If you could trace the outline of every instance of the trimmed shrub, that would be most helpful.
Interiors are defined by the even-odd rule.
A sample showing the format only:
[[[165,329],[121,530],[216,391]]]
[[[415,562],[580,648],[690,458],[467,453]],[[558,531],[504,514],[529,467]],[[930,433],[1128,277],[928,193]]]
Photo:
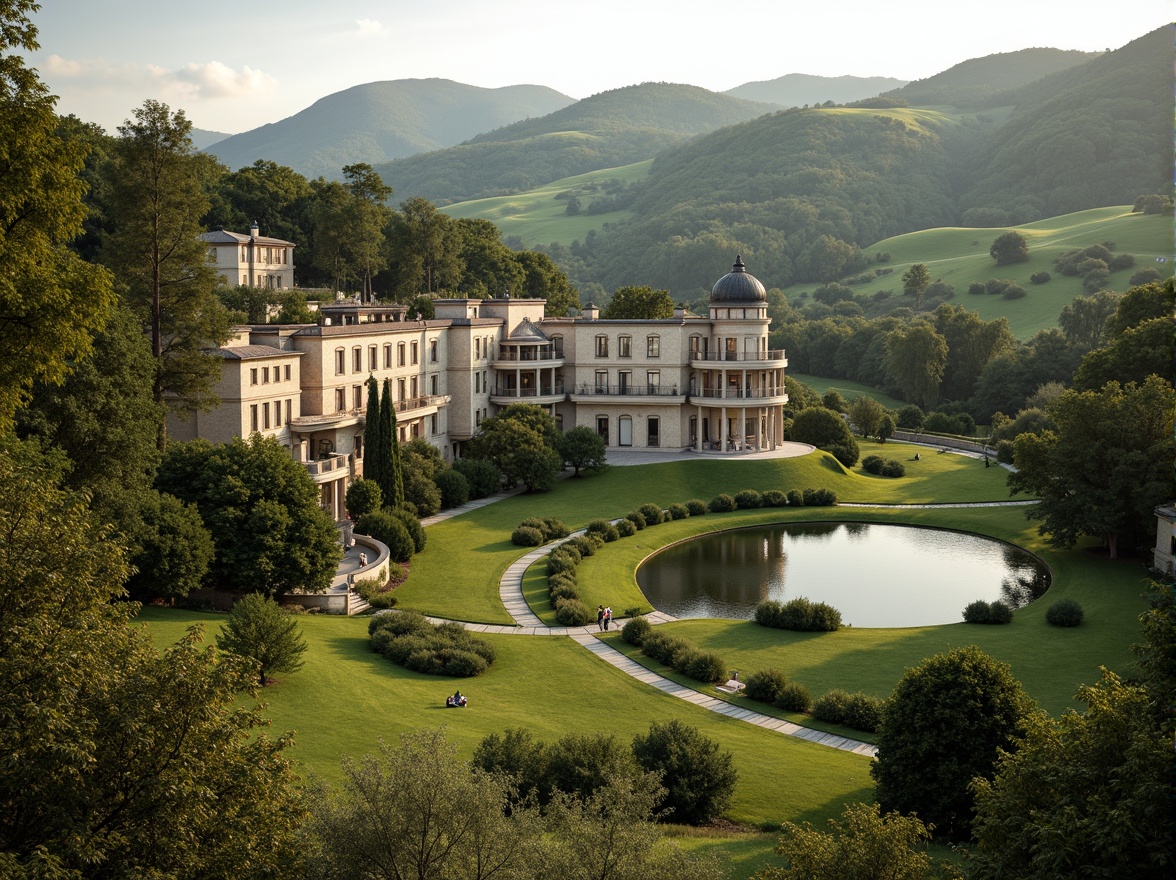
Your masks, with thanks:
[[[542,532],[535,528],[527,526],[519,526],[511,533],[511,543],[517,546],[530,547],[541,546],[544,542],[544,538]]]
[[[1006,624],[1012,621],[1012,610],[1010,606],[998,600],[990,603],[982,600],[978,600],[971,603],[964,609],[963,618],[966,623],[985,624]]]
[[[405,509],[391,511],[405,526],[413,540],[414,552],[418,553],[424,551],[427,541],[426,532],[417,516]]]
[[[805,502],[804,497],[801,491],[794,489],[787,492],[787,500],[788,506],[804,506]]]
[[[774,628],[779,628],[778,624],[782,608],[781,603],[775,600],[768,599],[760,602],[755,609],[755,622],[759,625]]]
[[[986,285],[981,282],[973,282],[968,285],[967,292],[974,295],[986,294],[987,292]]]
[[[872,733],[876,731],[881,722],[882,717],[885,710],[886,701],[881,698],[862,693],[853,693],[846,702],[844,712],[844,724],[856,730]]]
[[[788,682],[786,676],[782,671],[775,669],[759,670],[749,676],[745,684],[744,693],[751,699],[767,703],[774,703]]]
[[[594,614],[578,599],[572,598],[555,600],[556,617],[560,624],[566,626],[583,626],[592,622],[595,618]]]
[[[830,453],[844,466],[851,469],[857,462],[860,454],[860,450],[856,442],[852,440],[846,443],[831,445],[823,448]]]
[[[1014,283],[1010,283],[1001,294],[1004,299],[1009,300],[1022,298],[1028,295],[1023,287]]]
[[[568,540],[563,546],[569,547],[577,552],[581,559],[593,555],[599,547],[603,545],[603,540],[597,535],[590,536],[585,534],[577,536]]]
[[[635,616],[626,622],[621,631],[622,639],[627,643],[637,646],[641,646],[646,638],[652,630],[652,625],[645,617]]]
[[[572,599],[579,599],[579,594],[576,584],[563,580],[558,580],[554,582],[549,581],[549,596],[553,604],[557,603],[561,600]]]
[[[465,677],[478,675],[494,662],[496,654],[493,646],[454,623],[433,625],[421,615],[414,613],[381,615],[368,625],[373,650],[408,669],[428,674]]]
[[[717,496],[710,501],[707,508],[712,512],[720,513],[732,511],[736,509],[735,499],[730,495],[725,493]]]
[[[1082,623],[1084,616],[1083,610],[1078,602],[1069,598],[1056,601],[1048,609],[1046,613],[1046,619],[1049,624],[1062,627],[1075,627]]]
[[[573,560],[574,564],[577,565],[582,561],[582,556],[577,547],[572,542],[566,542],[557,546],[551,551],[552,555],[565,556]]]
[[[674,503],[669,506],[667,513],[670,520],[680,520],[690,517],[690,511],[684,504],[678,503]]]
[[[700,652],[693,655],[690,660],[677,670],[697,681],[708,683],[727,680],[729,673],[729,669],[721,657],[715,653],[705,652]]]
[[[395,562],[402,563],[410,560],[415,550],[415,544],[411,535],[403,521],[385,510],[365,514],[355,522],[355,531],[372,537],[389,547],[390,557]]]
[[[808,713],[812,705],[812,699],[808,690],[800,683],[791,681],[786,683],[773,702],[775,706],[786,711],[802,713]]]
[[[579,562],[568,553],[561,553],[557,551],[553,551],[548,557],[547,562],[547,572],[549,577],[562,572],[569,572],[573,571]]]
[[[449,509],[460,506],[468,502],[470,498],[470,487],[468,479],[460,472],[450,468],[436,475],[434,481],[441,494],[441,509]]]
[[[638,530],[636,524],[630,519],[626,518],[618,521],[615,525],[615,530],[619,537],[629,537],[635,534]]]
[[[804,506],[835,506],[837,502],[836,495],[831,490],[824,488],[807,488],[803,490],[803,502]]]
[[[764,492],[761,497],[761,502],[764,507],[782,507],[787,505],[787,495],[783,491],[772,489]]]
[[[734,498],[737,509],[754,509],[763,506],[762,497],[758,491],[751,489],[745,489],[738,492]]]
[[[892,459],[887,461],[883,466],[881,470],[881,475],[885,477],[894,478],[905,477],[905,467],[901,462]]]
[[[637,511],[644,519],[645,525],[650,526],[660,524],[664,519],[663,511],[657,504],[648,503],[640,506]]]
[[[632,511],[625,515],[625,519],[632,523],[637,531],[643,530],[646,526],[646,521],[643,515],[637,511]]]
[[[675,656],[685,656],[684,651],[689,650],[691,646],[682,639],[654,630],[645,637],[642,644],[642,651],[651,658],[672,667]]]
[[[549,540],[558,539],[566,537],[571,533],[570,527],[560,519],[548,516],[542,519],[545,534]]]
[[[700,516],[705,515],[708,511],[708,507],[706,503],[699,499],[690,499],[685,504],[690,516]]]
[[[723,813],[730,802],[737,780],[732,752],[720,750],[719,743],[704,736],[695,728],[675,720],[666,724],[652,723],[648,735],[635,737],[632,744],[632,754],[643,771],[657,774],[666,792],[657,809],[667,811],[672,822],[698,825],[707,823]]]
[[[880,475],[885,461],[881,456],[875,455],[869,455],[864,458],[861,463],[861,467],[865,472],[876,475]]]
[[[589,522],[586,528],[586,534],[591,535],[599,535],[604,542],[612,542],[617,540],[619,536],[617,528],[611,523],[603,519],[596,519]]]
[[[850,699],[850,695],[843,690],[834,689],[816,699],[812,706],[812,714],[814,718],[828,723],[839,724],[844,724]]]
[[[1043,284],[1049,282],[1052,278],[1051,273],[1045,270],[1033,273],[1030,277],[1030,281],[1035,284]]]
[[[814,603],[804,597],[798,597],[782,604],[774,600],[763,600],[756,608],[755,617],[756,623],[762,626],[798,631],[832,632],[840,628],[841,616],[839,611],[826,603]]]

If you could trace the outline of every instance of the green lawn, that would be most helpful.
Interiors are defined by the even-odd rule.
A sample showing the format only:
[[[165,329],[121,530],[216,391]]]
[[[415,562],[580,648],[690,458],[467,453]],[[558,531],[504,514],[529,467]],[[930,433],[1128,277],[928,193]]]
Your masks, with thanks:
[[[852,288],[857,295],[868,295],[881,290],[892,290],[896,297],[902,297],[902,274],[914,263],[926,263],[933,279],[941,279],[955,286],[954,304],[962,304],[988,322],[1005,315],[1016,338],[1027,339],[1039,330],[1054,327],[1062,308],[1083,293],[1081,277],[1059,275],[1052,261],[1066,251],[1109,241],[1115,242],[1114,252],[1135,255],[1135,267],[1115,272],[1110,276],[1110,289],[1126,291],[1129,277],[1138,269],[1151,265],[1169,273],[1171,264],[1156,265],[1156,257],[1171,257],[1172,218],[1156,215],[1131,214],[1129,205],[1088,210],[1013,227],[1027,239],[1031,257],[1028,262],[998,268],[988,252],[993,240],[1008,228],[965,228],[951,227],[922,230],[883,240],[865,249],[867,254],[889,252],[891,273]],[[1006,300],[999,296],[967,294],[971,282],[984,282],[993,277],[1017,281],[1028,293],[1023,299]],[[1051,273],[1053,279],[1042,285],[1032,284],[1029,276],[1043,270]],[[786,289],[791,301],[802,291],[813,291],[818,285],[804,284]]]
[[[787,376],[804,384],[820,395],[824,395],[828,390],[837,390],[848,402],[860,396],[871,397],[888,409],[898,411],[908,404],[903,401],[890,397],[879,390],[863,384],[844,379],[832,379],[790,371]]]

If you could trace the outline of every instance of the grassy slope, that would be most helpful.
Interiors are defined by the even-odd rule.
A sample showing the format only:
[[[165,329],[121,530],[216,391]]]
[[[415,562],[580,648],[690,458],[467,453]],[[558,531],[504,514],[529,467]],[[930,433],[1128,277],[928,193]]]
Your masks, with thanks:
[[[829,379],[808,374],[804,374],[789,370],[788,376],[806,385],[820,395],[824,395],[828,390],[837,390],[846,400],[851,401],[860,396],[871,397],[887,408],[896,411],[902,409],[908,403],[891,397],[876,389],[863,384],[844,379]]]
[[[901,296],[903,271],[919,261],[927,265],[934,279],[942,279],[956,287],[955,303],[977,312],[986,321],[1005,315],[1015,336],[1025,340],[1041,329],[1056,326],[1060,310],[1083,292],[1081,278],[1060,276],[1052,261],[1063,252],[1110,240],[1116,243],[1115,253],[1130,253],[1136,257],[1136,267],[1111,274],[1111,289],[1126,291],[1130,275],[1139,268],[1156,265],[1156,257],[1171,257],[1172,218],[1131,214],[1129,205],[1088,210],[1014,227],[1027,239],[1032,257],[1028,262],[998,268],[988,252],[993,240],[1007,229],[938,228],[914,232],[881,241],[866,249],[868,254],[890,252],[892,273],[852,288],[857,295],[868,295],[879,290],[890,290]],[[967,294],[968,283],[982,282],[994,277],[1009,279],[1021,284],[1029,294],[1020,300],[1006,300],[998,296]],[[1052,280],[1041,286],[1030,283],[1030,275],[1043,270],[1051,272]],[[787,289],[790,299],[802,291],[815,289],[818,285],[808,284]]]
[[[592,200],[591,188],[604,181],[616,179],[628,184],[643,179],[648,173],[652,160],[631,165],[601,170],[562,179],[542,187],[517,194],[455,203],[441,209],[452,217],[486,219],[495,223],[504,237],[518,236],[526,247],[555,242],[565,244],[584,239],[590,230],[599,230],[604,224],[628,219],[632,212],[628,210],[592,215],[585,214],[571,215],[566,214],[567,201],[554,199],[557,194],[570,191],[588,193],[579,197],[585,209]]]

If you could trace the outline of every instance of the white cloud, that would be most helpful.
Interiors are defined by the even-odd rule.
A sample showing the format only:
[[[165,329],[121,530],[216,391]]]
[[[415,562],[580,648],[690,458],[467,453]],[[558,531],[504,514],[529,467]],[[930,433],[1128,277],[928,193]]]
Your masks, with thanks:
[[[203,64],[190,63],[180,70],[170,74],[164,73],[165,78],[191,90],[196,98],[210,98],[237,97],[264,93],[272,90],[277,84],[277,79],[263,72],[246,66],[238,72],[218,61],[213,61]]]
[[[52,54],[44,66],[44,73],[53,81],[67,81],[75,89],[103,89],[115,86],[126,86],[157,89],[194,100],[239,97],[272,91],[278,84],[277,78],[245,65],[239,72],[218,61],[203,63],[190,63],[175,71],[156,65],[113,64],[101,59],[68,59]]]
[[[364,37],[373,36],[377,36],[389,33],[389,31],[380,21],[372,19],[358,19],[356,23],[358,35]]]

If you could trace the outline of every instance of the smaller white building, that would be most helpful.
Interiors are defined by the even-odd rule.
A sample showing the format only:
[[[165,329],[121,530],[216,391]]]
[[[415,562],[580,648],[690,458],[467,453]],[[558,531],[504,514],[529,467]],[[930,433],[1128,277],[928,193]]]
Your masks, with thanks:
[[[293,257],[294,243],[280,239],[261,236],[256,223],[251,226],[249,235],[230,232],[223,229],[201,234],[198,238],[208,246],[209,259],[227,286],[243,286],[276,289],[289,289],[294,287],[294,266]]]

